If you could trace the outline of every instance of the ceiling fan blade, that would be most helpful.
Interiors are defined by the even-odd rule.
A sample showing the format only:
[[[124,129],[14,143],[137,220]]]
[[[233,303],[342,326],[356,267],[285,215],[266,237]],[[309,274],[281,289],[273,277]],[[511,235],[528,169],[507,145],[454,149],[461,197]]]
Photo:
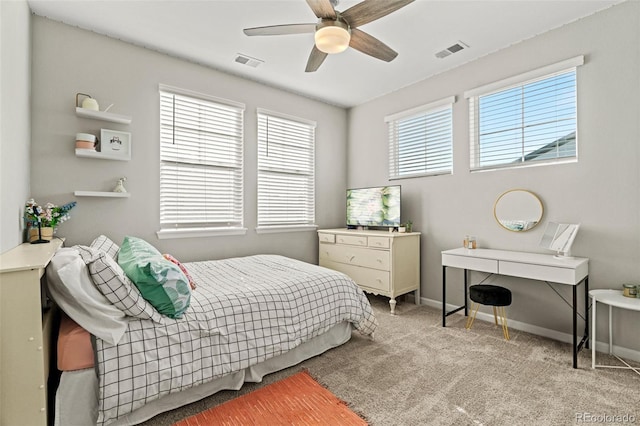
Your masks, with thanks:
[[[328,18],[335,19],[337,16],[335,11],[332,5],[330,0],[307,0],[308,4],[314,13],[318,18]]]
[[[247,28],[242,31],[248,36],[255,36],[278,35],[283,35],[307,33],[311,33],[315,32],[316,24],[284,24],[286,25],[262,26],[264,27]]]
[[[388,62],[392,61],[398,54],[398,53],[374,37],[358,29],[351,29],[351,37],[349,46],[361,52],[381,60]]]
[[[314,45],[308,60],[306,67],[305,72],[315,72],[320,66],[328,55],[328,54],[321,51]]]
[[[355,28],[378,19],[387,15],[413,2],[415,0],[394,0],[374,1],[371,0],[367,1],[363,1],[341,13],[342,18],[353,28]]]

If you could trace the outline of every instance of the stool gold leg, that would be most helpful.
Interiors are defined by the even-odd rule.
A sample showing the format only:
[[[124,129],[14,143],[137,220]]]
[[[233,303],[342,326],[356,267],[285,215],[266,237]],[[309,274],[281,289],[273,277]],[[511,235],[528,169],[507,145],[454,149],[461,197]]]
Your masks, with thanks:
[[[498,321],[496,313],[496,306],[493,306],[493,310],[495,325],[498,326]]]
[[[503,334],[506,340],[509,341],[510,339],[507,322],[506,310],[505,307],[500,307],[499,310],[500,313],[503,332]]]
[[[466,329],[470,329],[476,317],[480,304],[475,304],[475,312],[474,309],[474,302],[472,302],[471,307],[471,313],[467,319],[467,321],[465,327]]]

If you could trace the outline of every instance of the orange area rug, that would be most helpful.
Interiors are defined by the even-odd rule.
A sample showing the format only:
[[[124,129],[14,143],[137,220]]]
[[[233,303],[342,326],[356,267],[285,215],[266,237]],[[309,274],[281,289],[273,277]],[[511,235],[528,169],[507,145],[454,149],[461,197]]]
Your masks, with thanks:
[[[335,396],[328,390],[315,381],[305,370],[294,375],[217,406],[178,422],[173,426],[234,425],[232,426],[265,425],[367,425],[366,421],[348,408],[346,403]]]

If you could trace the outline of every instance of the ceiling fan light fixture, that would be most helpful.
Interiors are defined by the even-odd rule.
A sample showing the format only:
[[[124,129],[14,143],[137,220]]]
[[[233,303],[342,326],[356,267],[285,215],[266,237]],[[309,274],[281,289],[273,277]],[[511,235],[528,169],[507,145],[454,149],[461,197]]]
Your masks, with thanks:
[[[322,22],[319,24],[314,36],[316,48],[321,51],[328,54],[340,53],[344,51],[349,47],[350,37],[349,26],[345,23],[338,20],[328,20]]]

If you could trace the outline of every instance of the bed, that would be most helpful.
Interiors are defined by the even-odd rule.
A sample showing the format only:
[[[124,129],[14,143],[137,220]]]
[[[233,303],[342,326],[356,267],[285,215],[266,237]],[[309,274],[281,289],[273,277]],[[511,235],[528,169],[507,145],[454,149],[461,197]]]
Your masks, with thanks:
[[[263,255],[179,264],[190,284],[198,286],[189,293],[190,303],[183,313],[172,318],[153,310],[132,283],[116,265],[120,248],[105,236],[100,236],[88,247],[76,246],[59,250],[47,270],[49,292],[62,311],[90,335],[94,365],[63,370],[56,396],[55,423],[60,425],[77,424],[137,424],[165,411],[190,403],[224,389],[239,389],[244,382],[260,382],[264,375],[288,367],[349,341],[352,329],[371,337],[378,323],[363,292],[345,274],[277,255]],[[114,289],[113,281],[118,281],[121,286]]]

